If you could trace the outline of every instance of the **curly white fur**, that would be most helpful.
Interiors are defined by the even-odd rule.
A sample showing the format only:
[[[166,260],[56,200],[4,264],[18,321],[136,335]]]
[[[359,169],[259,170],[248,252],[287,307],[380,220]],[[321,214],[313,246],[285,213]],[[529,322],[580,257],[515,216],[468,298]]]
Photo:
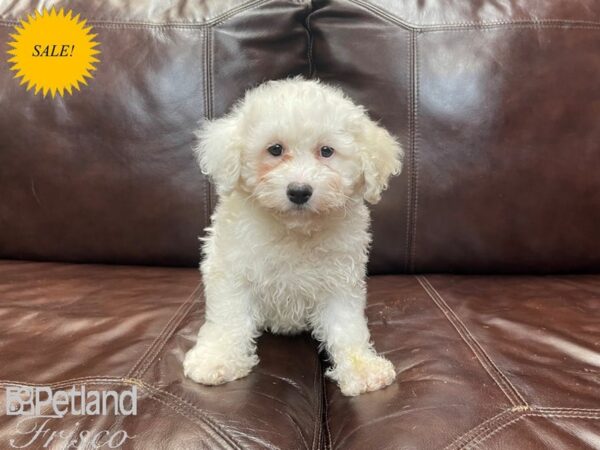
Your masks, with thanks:
[[[400,172],[402,151],[395,139],[370,119],[363,108],[354,104],[339,90],[318,82],[296,79],[268,82],[248,92],[226,117],[204,124],[199,133],[198,157],[202,169],[216,184],[219,200],[203,247],[205,258],[201,266],[206,294],[206,320],[199,333],[197,344],[185,355],[184,374],[198,382],[211,385],[224,383],[247,375],[257,363],[255,340],[262,330],[288,334],[310,329],[331,357],[332,365],[326,375],[337,381],[344,395],[354,395],[382,388],[393,382],[396,374],[393,365],[373,350],[364,312],[366,300],[365,279],[369,245],[369,211],[364,201],[377,202],[390,176]],[[300,183],[312,186],[313,193],[305,205],[291,203],[286,193],[289,183]],[[281,144],[282,155],[274,156],[266,150],[274,144]],[[335,149],[330,158],[320,153],[323,145]]]

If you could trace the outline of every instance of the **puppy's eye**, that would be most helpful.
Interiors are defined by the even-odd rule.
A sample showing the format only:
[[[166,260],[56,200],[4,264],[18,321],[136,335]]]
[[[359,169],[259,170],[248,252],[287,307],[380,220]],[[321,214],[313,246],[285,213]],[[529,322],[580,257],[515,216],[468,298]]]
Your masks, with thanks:
[[[280,144],[273,144],[267,148],[267,150],[271,155],[276,156],[281,156],[281,155],[283,151],[283,146]]]
[[[321,156],[325,158],[328,158],[332,156],[334,152],[334,149],[331,147],[327,146],[323,146],[322,148],[321,146],[320,152]]]

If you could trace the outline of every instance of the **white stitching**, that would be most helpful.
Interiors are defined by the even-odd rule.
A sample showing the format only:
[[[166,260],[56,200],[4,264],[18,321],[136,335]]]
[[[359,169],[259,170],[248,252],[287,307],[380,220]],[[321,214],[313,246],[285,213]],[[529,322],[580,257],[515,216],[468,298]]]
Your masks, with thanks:
[[[437,292],[429,280],[426,279],[427,282],[431,287],[438,295],[440,299],[453,314],[462,326],[471,339],[476,343],[485,356],[489,362],[495,369],[504,380],[512,389],[519,399],[523,406],[529,407],[528,403],[523,397],[518,390],[500,369],[489,355],[485,349],[485,348],[480,345],[467,327],[463,322],[459,316],[455,313],[445,301],[439,292]]]
[[[529,27],[582,29],[600,30],[600,22],[574,19],[515,20],[505,20],[482,22],[445,22],[430,24],[418,24],[409,22],[375,5],[367,3],[361,0],[349,0],[354,4],[370,11],[377,16],[393,24],[398,25],[410,31],[428,32],[443,31],[458,31],[470,29],[482,29],[500,27],[512,28]],[[87,23],[95,27],[111,29],[124,28],[163,28],[186,29],[201,29],[219,25],[245,11],[261,6],[273,0],[258,0],[233,9],[205,22],[155,22],[133,21],[126,22],[94,20],[88,20]],[[0,26],[15,26],[21,22],[16,19],[0,19]]]
[[[17,385],[36,387],[43,387],[58,388],[71,385],[99,381],[108,383],[112,382],[117,383],[121,382],[122,378],[121,377],[103,376],[86,376],[63,380],[61,380],[51,383],[35,383],[22,381],[0,380],[0,387],[5,387],[8,385]]]
[[[203,22],[197,22],[191,21],[185,22],[160,22],[138,21],[91,20],[87,20],[86,23],[94,27],[105,28],[178,28],[197,29],[206,28],[221,24],[241,13],[268,3],[273,0],[251,0],[246,3],[237,6],[216,16],[213,18]],[[7,24],[12,26],[20,24],[20,20],[15,19],[0,19],[0,25]]]
[[[504,429],[526,417],[558,418],[570,418],[589,419],[593,420],[600,419],[600,414],[596,415],[589,415],[573,416],[558,414],[546,414],[534,411],[521,413],[521,415],[497,428],[492,431],[488,434],[475,439],[463,447],[463,450],[467,450],[477,448],[481,444]]]
[[[324,408],[325,430],[326,436],[325,449],[331,449],[333,445],[331,434],[331,431],[329,423],[329,407],[327,391],[327,381],[323,380],[322,386],[324,391],[322,393],[324,401]]]
[[[600,414],[600,409],[588,408],[580,408],[546,407],[535,407],[535,410],[545,412],[543,411],[556,412],[583,412],[587,413]]]
[[[207,424],[218,434],[224,439],[229,441],[229,443],[237,448],[241,448],[225,430],[221,430],[219,426],[211,419],[205,411],[196,407],[191,403],[180,397],[170,392],[146,383],[142,380],[134,379],[129,380],[124,380],[125,384],[128,382],[139,386],[151,395],[151,392],[155,394],[159,393],[165,396],[172,401],[178,406],[190,409],[198,414],[200,419]],[[163,402],[167,407],[169,405]],[[158,400],[155,396],[154,399]],[[171,407],[176,408],[171,405]]]
[[[212,64],[213,57],[212,50],[212,30],[209,29],[205,31],[203,38],[204,58],[204,102],[205,108],[204,115],[208,120],[212,119],[213,111],[213,97],[214,99]],[[207,227],[210,226],[211,206],[211,191],[210,193],[211,186],[210,179],[205,177],[204,190],[205,222]]]
[[[427,30],[421,30],[422,33],[449,32],[486,31],[491,31],[503,29],[505,30],[518,29],[552,29],[575,30],[589,30],[600,31],[600,25],[596,26],[561,24],[526,23],[522,24],[514,23],[505,25],[501,24],[472,27],[454,28],[450,27]]]
[[[467,444],[463,447],[463,450],[468,450],[472,448],[475,448],[495,434],[496,434],[505,428],[519,421],[525,417],[524,415],[521,415],[513,419],[494,430],[490,433],[486,435],[476,438],[471,442]]]
[[[490,426],[494,423],[499,422],[506,419],[504,416],[516,414],[514,408],[512,409],[508,409],[501,412],[492,417],[491,417],[468,430],[454,440],[443,449],[446,450],[450,450],[456,448],[460,448],[461,445],[466,444],[473,439],[479,436],[484,432],[489,430],[489,426]]]
[[[417,225],[418,203],[419,199],[418,190],[418,183],[419,179],[418,175],[419,163],[419,122],[420,76],[420,60],[418,44],[418,34],[413,33],[414,37],[414,64],[415,68],[414,83],[414,107],[413,112],[414,116],[413,133],[413,171],[412,175],[413,179],[413,202],[412,225],[411,253],[410,256],[410,272],[415,271]]]
[[[413,114],[414,106],[413,102],[414,80],[414,58],[413,60],[414,45],[413,32],[411,32],[407,41],[407,54],[409,59],[408,82],[407,98],[408,108],[407,116],[408,122],[408,144],[407,173],[406,231],[405,256],[405,271],[409,273],[410,267],[411,232],[412,202],[412,182],[413,160],[413,139],[414,131]]]
[[[446,303],[441,296],[424,276],[416,276],[415,278],[427,293],[431,299],[442,312],[453,326],[461,338],[473,352],[480,363],[496,384],[507,397],[513,406],[528,406],[526,402],[515,388],[493,362],[474,338],[461,320]]]
[[[557,19],[529,20],[505,20],[474,22],[444,22],[425,24],[418,24],[410,22],[377,5],[366,2],[363,0],[350,0],[353,4],[368,10],[381,18],[400,26],[409,29],[423,31],[423,32],[432,31],[469,28],[512,25],[554,25],[571,26],[575,27],[580,26],[586,26],[600,29],[600,22],[572,19],[573,20]]]
[[[202,284],[198,284],[194,290],[190,295],[180,306],[171,317],[157,336],[148,347],[145,352],[141,355],[126,375],[127,378],[142,377],[167,341],[171,334],[181,322],[186,317],[194,303],[197,294]]]
[[[49,384],[15,383],[11,382],[6,384],[42,386],[48,386],[54,388],[58,388],[75,384],[80,384],[79,380],[86,379],[85,385],[125,385],[129,386],[134,385],[139,387],[147,393],[152,399],[161,403],[166,406],[171,408],[197,425],[202,424],[185,413],[190,411],[183,411],[186,407],[197,413],[200,420],[209,427],[217,434],[236,448],[240,448],[230,435],[229,436],[225,430],[221,430],[219,426],[202,410],[197,408],[192,404],[174,394],[149,384],[141,380],[133,378],[103,377],[85,377],[79,379],[65,380],[64,382]],[[164,394],[171,402],[159,399],[157,393]],[[0,387],[6,382],[0,380]]]
[[[311,449],[316,450],[320,444],[321,438],[322,424],[322,420],[321,405],[323,400],[321,387],[322,383],[322,377],[318,377],[321,372],[321,367],[320,362],[317,355],[316,360],[316,365],[315,374],[313,380],[313,386],[315,397],[317,400],[314,413],[313,439]],[[319,383],[316,383],[318,379]]]

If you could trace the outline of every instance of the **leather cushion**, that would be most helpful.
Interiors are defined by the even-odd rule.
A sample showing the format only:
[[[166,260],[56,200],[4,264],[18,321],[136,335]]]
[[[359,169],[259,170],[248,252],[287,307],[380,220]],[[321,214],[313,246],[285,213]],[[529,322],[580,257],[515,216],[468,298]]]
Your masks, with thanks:
[[[190,269],[148,268],[0,261],[0,327],[2,334],[0,341],[0,387],[17,384],[50,386],[55,389],[69,389],[74,385],[102,391],[138,388],[138,414],[134,416],[67,416],[61,419],[52,419],[48,426],[51,430],[81,431],[124,430],[137,437],[129,441],[128,448],[244,448],[257,447],[286,448],[290,442],[296,442],[299,448],[315,449],[321,445],[322,371],[315,343],[308,336],[286,337],[263,336],[258,343],[260,363],[249,376],[240,381],[216,387],[201,386],[185,378],[182,372],[183,355],[193,344],[203,316],[202,290],[198,271]],[[0,419],[0,448],[8,448],[12,438],[19,446],[32,437],[20,436],[18,430],[30,429],[32,419],[3,415]],[[63,448],[64,442],[57,439],[49,448]],[[5,405],[5,389],[0,389],[0,404]]]
[[[496,449],[597,448],[600,442],[600,330],[597,319],[600,313],[600,276],[524,277],[485,277],[437,275],[416,277],[404,276],[373,277],[369,281],[369,305],[367,311],[375,347],[393,361],[398,372],[397,384],[378,392],[350,399],[342,396],[334,385],[326,382],[328,434],[333,449],[396,448],[435,449]]]

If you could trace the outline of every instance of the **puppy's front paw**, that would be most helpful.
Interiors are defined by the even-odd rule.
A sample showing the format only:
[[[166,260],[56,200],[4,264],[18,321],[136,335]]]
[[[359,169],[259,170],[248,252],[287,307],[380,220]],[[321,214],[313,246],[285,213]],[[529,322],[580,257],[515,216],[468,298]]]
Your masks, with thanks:
[[[258,357],[255,355],[243,355],[235,356],[224,354],[218,354],[203,352],[203,348],[193,347],[185,356],[183,364],[184,371],[184,375],[196,382],[207,385],[220,385],[246,376],[258,362]]]
[[[383,357],[370,353],[359,353],[350,355],[326,373],[332,379],[338,382],[342,394],[349,396],[355,396],[364,393],[381,389],[389,385],[395,380],[396,374],[393,364],[388,360]]]

